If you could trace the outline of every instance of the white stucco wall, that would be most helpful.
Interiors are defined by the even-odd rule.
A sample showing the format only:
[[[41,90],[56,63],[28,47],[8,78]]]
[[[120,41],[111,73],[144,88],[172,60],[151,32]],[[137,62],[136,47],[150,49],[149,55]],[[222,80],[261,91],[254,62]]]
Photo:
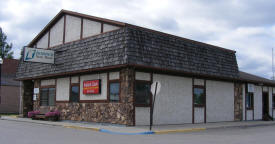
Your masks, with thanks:
[[[70,85],[70,78],[68,77],[66,78],[58,78],[56,82],[57,83],[56,88],[56,101],[69,101]]]
[[[150,125],[150,108],[148,107],[135,107],[135,124],[138,125]]]
[[[254,86],[254,120],[258,120],[262,119],[262,87],[260,86]]]
[[[194,123],[204,123],[204,107],[194,107]]]
[[[55,85],[55,79],[48,79],[46,80],[41,80],[41,86]]]
[[[234,119],[234,83],[229,82],[225,82],[208,80],[206,82],[206,118],[207,122],[211,122],[228,121],[233,121]]]
[[[107,73],[103,73],[99,74],[93,74],[80,76],[80,100],[107,100]],[[97,79],[101,79],[101,94],[99,94],[87,95],[83,94],[83,81],[88,80],[95,80]]]
[[[197,85],[204,86],[204,79],[194,79],[194,85]]]
[[[253,110],[247,110],[247,120],[253,120]]]
[[[73,16],[67,15],[66,16],[66,25],[65,30],[66,28],[65,33],[65,42],[68,42],[80,39],[81,27],[81,18]]]
[[[75,76],[71,77],[71,83],[79,83],[79,77],[78,76]]]
[[[110,72],[109,75],[109,80],[115,80],[120,78],[120,72],[119,71],[117,72]]]
[[[119,29],[119,27],[107,24],[103,24],[103,32],[111,31],[114,30]]]
[[[37,45],[36,43],[37,48],[48,48],[48,33],[49,35],[48,31],[37,43]]]
[[[63,39],[64,23],[64,15],[50,30],[50,47],[61,44],[63,43]]]
[[[174,76],[158,74],[154,74],[153,77],[153,81],[159,81],[161,84],[161,88],[160,93],[156,96],[154,112],[154,123],[157,124],[175,124],[192,123],[192,79],[183,77]]]
[[[100,34],[101,32],[101,23],[85,19],[83,19],[83,37],[94,36],[92,35]]]
[[[143,80],[150,81],[151,77],[150,73],[140,72],[136,72],[135,75],[135,79],[138,80]]]

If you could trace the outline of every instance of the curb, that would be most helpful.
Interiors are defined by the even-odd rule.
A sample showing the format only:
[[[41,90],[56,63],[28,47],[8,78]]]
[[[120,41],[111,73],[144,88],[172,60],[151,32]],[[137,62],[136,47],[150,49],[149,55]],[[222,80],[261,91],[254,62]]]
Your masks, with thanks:
[[[92,127],[78,126],[63,124],[47,123],[32,121],[24,121],[16,119],[7,119],[2,117],[2,119],[0,116],[0,120],[4,120],[22,122],[33,123],[47,125],[56,126],[60,126],[66,128],[70,128],[82,130],[90,130],[104,133],[120,135],[147,135],[160,134],[179,133],[197,132],[206,130],[215,129],[224,129],[228,128],[247,127],[253,127],[264,126],[275,125],[275,123],[262,124],[258,124],[250,125],[249,124],[230,126],[221,126],[217,127],[201,128],[190,128],[184,129],[166,130],[147,131],[141,132],[132,132],[134,133],[128,132],[120,132],[108,130],[107,129],[97,128]],[[12,118],[17,118],[16,116]]]
[[[182,129],[170,130],[166,130],[154,131],[155,134],[161,134],[176,133],[181,133],[190,132],[194,132],[203,131],[207,129],[205,128],[192,128],[188,129]]]

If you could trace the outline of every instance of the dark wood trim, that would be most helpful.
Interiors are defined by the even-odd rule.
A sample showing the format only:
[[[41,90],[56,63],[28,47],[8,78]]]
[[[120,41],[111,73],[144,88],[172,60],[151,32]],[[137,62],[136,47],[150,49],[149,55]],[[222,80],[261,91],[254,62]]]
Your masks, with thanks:
[[[135,99],[136,99],[135,96],[135,87],[136,73],[135,68],[133,68],[133,79],[132,83],[133,81],[132,88],[133,92],[132,90],[133,94],[133,104],[132,102],[133,106],[133,112],[134,110],[133,115],[133,121],[134,125],[133,123],[134,127],[136,124],[136,118],[135,114],[136,116],[135,110],[136,112]]]
[[[54,97],[55,101],[55,104],[53,105],[56,105],[56,101],[57,91],[57,79],[55,79],[55,99]]]
[[[103,25],[104,25],[102,21],[101,23],[101,33],[103,33],[104,29],[103,31],[104,27]]]
[[[195,121],[194,118],[195,120],[194,111],[194,78],[192,78],[192,123],[193,125]]]
[[[48,50],[50,47],[50,33],[51,29],[49,29],[48,34]]]
[[[150,94],[150,104],[149,105],[147,104],[136,104],[134,99],[134,106],[137,107],[151,107],[152,103],[152,97],[153,97],[151,93]],[[134,96],[136,96],[135,91],[136,93],[136,91],[135,87],[136,83],[146,83],[151,85],[152,84],[150,79],[149,81],[147,80],[135,80],[134,84],[135,82],[134,87]]]
[[[107,101],[110,102],[110,93],[109,88],[110,90],[109,84],[110,86],[109,81],[109,72],[107,72]]]
[[[79,103],[108,103],[108,100],[80,100]]]
[[[69,85],[69,102],[71,102],[71,85],[72,87],[71,81],[71,77],[69,77],[69,82],[70,80]]]
[[[40,88],[56,88],[56,85],[47,85],[45,86],[40,86]]]
[[[43,29],[28,45],[30,47],[40,39],[52,26],[56,24],[61,17],[65,15],[70,15],[72,16],[79,17],[87,19],[94,21],[107,23],[113,25],[121,27],[124,27],[125,25],[125,23],[120,22],[103,18],[101,18],[84,14],[79,13],[66,10],[61,10],[45,27]]]
[[[56,101],[56,103],[69,103],[69,101]]]
[[[64,19],[63,32],[63,45],[65,43],[65,39],[66,31],[66,15],[64,15]]]
[[[272,91],[271,96],[271,106],[272,110],[271,108],[272,116],[273,119],[274,117],[274,113],[273,115],[274,111],[273,113],[275,107],[273,107],[274,103],[273,105],[273,100],[275,95],[273,93],[273,87],[271,87]]]
[[[83,37],[83,18],[81,18],[81,26],[80,35],[80,39],[84,38]]]
[[[247,121],[247,111],[246,100],[248,88],[247,87],[247,83],[245,83],[245,89],[244,98],[244,102],[245,116],[245,121]]]
[[[206,110],[207,106],[206,97],[207,96],[206,93],[206,81],[204,78],[204,107],[205,105],[204,110],[204,122],[205,124],[207,122],[206,117],[207,119],[206,115],[207,117],[207,111]]]
[[[121,80],[120,79],[117,79],[113,80],[108,80],[108,94],[107,98],[108,96],[108,101],[111,103],[121,103],[122,102],[121,99]],[[119,83],[120,88],[119,89],[119,101],[117,102],[110,101],[110,84],[112,83]]]

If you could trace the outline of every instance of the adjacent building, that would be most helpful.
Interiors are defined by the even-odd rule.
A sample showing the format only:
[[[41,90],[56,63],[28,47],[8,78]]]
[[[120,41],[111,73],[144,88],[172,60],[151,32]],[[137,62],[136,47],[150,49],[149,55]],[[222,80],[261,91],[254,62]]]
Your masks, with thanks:
[[[54,64],[30,62],[23,59],[27,56],[22,54],[17,73],[17,79],[22,81],[23,105],[23,113],[26,117],[27,112],[33,110],[60,110],[62,119],[67,120],[87,121],[131,125],[148,125],[150,121],[150,111],[152,103],[152,95],[149,89],[152,83],[158,81],[161,85],[160,91],[156,98],[154,106],[154,124],[174,124],[253,120],[260,120],[266,115],[274,117],[274,104],[275,82],[267,79],[239,71],[235,51],[207,44],[133,25],[129,24],[68,11],[62,9],[28,45],[28,47],[54,51]]]
[[[20,60],[12,59],[4,59],[3,62],[3,64],[1,64],[1,76],[0,95],[0,113],[8,114],[13,113],[13,114],[17,114],[19,113],[20,105],[20,82],[15,80],[16,76],[16,72],[19,61]]]

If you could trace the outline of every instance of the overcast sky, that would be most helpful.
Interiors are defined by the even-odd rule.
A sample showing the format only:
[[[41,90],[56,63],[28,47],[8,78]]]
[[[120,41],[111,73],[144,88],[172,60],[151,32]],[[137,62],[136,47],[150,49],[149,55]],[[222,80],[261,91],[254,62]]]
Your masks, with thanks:
[[[207,0],[169,0],[165,1],[157,0],[82,0],[71,0],[0,0],[0,25],[8,37],[8,41],[13,43],[13,49],[15,52],[15,57],[19,59],[20,50],[23,46],[27,45],[42,29],[61,9],[64,9],[101,17],[112,19],[149,28],[191,39],[219,46],[237,51],[238,66],[241,70],[269,78],[272,76],[272,47],[275,48],[275,0]]]

